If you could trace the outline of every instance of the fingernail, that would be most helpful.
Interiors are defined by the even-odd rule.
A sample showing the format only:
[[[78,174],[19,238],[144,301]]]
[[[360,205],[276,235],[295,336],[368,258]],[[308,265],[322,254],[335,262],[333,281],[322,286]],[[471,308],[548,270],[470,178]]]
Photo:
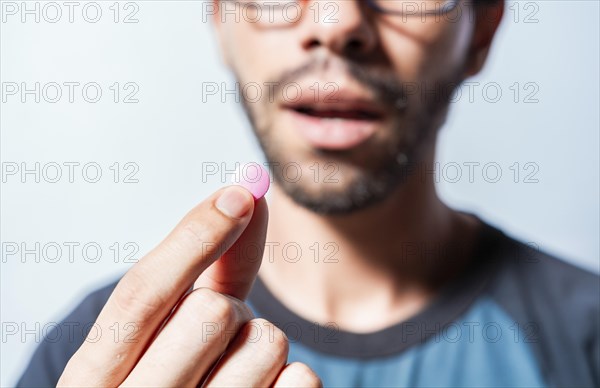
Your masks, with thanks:
[[[243,193],[239,188],[231,187],[227,187],[216,201],[215,206],[226,215],[232,218],[241,218],[250,210],[252,203],[248,196]]]
[[[242,186],[252,193],[255,200],[262,198],[268,190],[270,185],[270,179],[269,174],[264,167],[257,163],[247,163],[238,170],[236,175],[237,179],[231,183],[237,184]]]

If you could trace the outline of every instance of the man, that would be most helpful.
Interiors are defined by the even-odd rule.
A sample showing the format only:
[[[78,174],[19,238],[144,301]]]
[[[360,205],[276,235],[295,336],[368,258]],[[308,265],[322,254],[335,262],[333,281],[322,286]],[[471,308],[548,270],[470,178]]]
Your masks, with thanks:
[[[218,191],[187,214],[171,234],[118,281],[88,296],[61,325],[65,329],[94,322],[86,336],[49,335],[36,352],[18,385],[133,386],[217,385],[222,386],[434,386],[599,386],[599,277],[518,243],[472,214],[457,212],[444,205],[436,195],[432,174],[422,174],[433,162],[437,132],[444,122],[453,88],[482,69],[504,9],[504,1],[398,1],[394,0],[288,1],[272,8],[267,2],[214,1],[215,26],[224,60],[242,85],[263,85],[259,99],[242,86],[244,106],[272,169],[275,183],[268,206],[265,200],[236,185]],[[232,9],[246,16],[235,18],[227,13]],[[291,179],[288,166],[300,167]],[[294,254],[274,247],[294,247]],[[271,7],[274,18],[261,13]]]

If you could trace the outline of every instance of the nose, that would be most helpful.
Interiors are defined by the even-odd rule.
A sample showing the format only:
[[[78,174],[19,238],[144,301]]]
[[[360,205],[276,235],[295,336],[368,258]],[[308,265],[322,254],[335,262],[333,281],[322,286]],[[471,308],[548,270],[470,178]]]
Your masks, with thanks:
[[[364,56],[372,52],[376,45],[376,32],[372,22],[372,15],[368,15],[368,7],[365,7],[365,0],[353,0],[325,1],[315,0],[308,3],[307,11],[303,43],[305,49],[325,48],[339,55],[357,57]]]

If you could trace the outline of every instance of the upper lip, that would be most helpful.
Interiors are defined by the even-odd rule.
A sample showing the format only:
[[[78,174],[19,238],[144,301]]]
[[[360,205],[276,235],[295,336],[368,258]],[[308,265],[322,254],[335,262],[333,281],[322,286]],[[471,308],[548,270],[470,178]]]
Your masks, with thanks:
[[[364,92],[347,88],[334,88],[330,86],[329,88],[319,89],[317,93],[314,86],[310,87],[301,87],[300,91],[301,95],[292,101],[285,102],[281,105],[287,109],[291,109],[304,114],[325,117],[336,117],[353,119],[374,120],[380,119],[384,116],[385,112],[369,94]]]

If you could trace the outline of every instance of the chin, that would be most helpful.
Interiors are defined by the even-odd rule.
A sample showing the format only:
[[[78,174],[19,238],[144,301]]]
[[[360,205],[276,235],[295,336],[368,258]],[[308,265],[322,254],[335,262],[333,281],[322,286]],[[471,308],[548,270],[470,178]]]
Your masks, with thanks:
[[[374,172],[350,164],[341,164],[336,173],[331,169],[329,174],[325,174],[323,169],[319,171],[319,176],[315,175],[314,166],[322,163],[336,165],[324,159],[317,159],[301,164],[303,173],[308,171],[308,175],[303,175],[301,179],[291,179],[280,172],[274,174],[275,183],[279,186],[286,195],[299,205],[316,213],[327,215],[341,215],[354,213],[368,208],[386,199],[403,181],[402,177],[403,168],[397,164]]]

